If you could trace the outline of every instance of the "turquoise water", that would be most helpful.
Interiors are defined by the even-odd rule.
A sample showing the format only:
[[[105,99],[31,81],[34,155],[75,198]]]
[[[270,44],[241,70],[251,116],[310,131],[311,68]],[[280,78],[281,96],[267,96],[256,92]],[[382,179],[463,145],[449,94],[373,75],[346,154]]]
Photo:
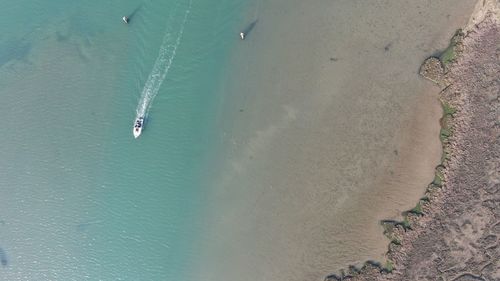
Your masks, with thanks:
[[[200,239],[202,222],[199,215],[207,189],[199,180],[210,160],[211,149],[217,134],[214,130],[214,109],[224,97],[218,94],[217,86],[227,65],[227,58],[238,41],[237,30],[246,24],[239,17],[248,4],[246,0],[106,1],[22,1],[3,3],[0,20],[0,110],[9,129],[0,140],[0,246],[5,254],[6,265],[0,268],[2,280],[190,280],[190,264],[196,255],[196,244]],[[145,114],[147,118],[143,135],[136,141],[132,135],[132,126],[136,114]],[[130,15],[130,24],[126,25],[120,20],[123,15]]]
[[[0,280],[322,280],[337,269],[369,259],[382,259],[388,244],[377,221],[412,207],[421,194],[417,187],[410,192],[406,177],[392,177],[405,160],[405,137],[400,128],[414,129],[413,117],[425,113],[414,106],[429,88],[418,76],[418,67],[424,58],[445,48],[452,33],[463,24],[476,0],[416,1],[319,1],[313,2],[281,0],[110,0],[106,1],[24,0],[3,3],[0,13],[0,108],[5,129],[0,138]],[[145,131],[137,141],[131,134],[136,116],[146,115]],[[380,180],[386,176],[392,179],[394,189],[385,189]],[[433,175],[432,163],[428,179],[422,178],[422,193]],[[250,29],[246,40],[240,41],[238,32]],[[124,15],[130,16],[130,25],[121,22]]]

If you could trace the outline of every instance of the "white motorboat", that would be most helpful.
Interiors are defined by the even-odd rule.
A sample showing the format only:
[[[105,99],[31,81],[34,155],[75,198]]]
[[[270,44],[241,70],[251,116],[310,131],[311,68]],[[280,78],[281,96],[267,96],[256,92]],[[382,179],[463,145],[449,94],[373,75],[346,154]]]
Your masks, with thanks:
[[[137,138],[141,135],[144,124],[144,117],[138,117],[135,121],[134,123],[133,132],[134,137]]]
[[[129,18],[127,16],[123,16],[122,21],[123,19],[124,23],[128,24],[129,22]]]

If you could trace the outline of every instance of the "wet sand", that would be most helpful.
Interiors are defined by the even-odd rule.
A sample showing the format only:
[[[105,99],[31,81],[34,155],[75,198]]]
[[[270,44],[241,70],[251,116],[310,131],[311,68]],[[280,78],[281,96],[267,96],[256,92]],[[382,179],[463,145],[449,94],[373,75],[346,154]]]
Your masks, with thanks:
[[[441,110],[437,98],[438,88],[418,77],[418,66],[425,57],[446,47],[449,36],[467,20],[475,1],[376,1],[342,1],[317,3],[313,6],[302,1],[275,0],[256,4],[255,9],[248,14],[246,22],[258,21],[234,55],[232,64],[240,67],[231,70],[221,83],[221,90],[226,93],[218,120],[225,133],[220,138],[222,162],[214,168],[217,180],[211,183],[212,195],[207,199],[206,240],[200,247],[201,266],[195,270],[203,280],[319,280],[349,264],[359,264],[369,259],[383,260],[388,245],[378,221],[388,218],[399,218],[401,212],[414,206],[434,176],[434,168],[440,161],[439,120]]]

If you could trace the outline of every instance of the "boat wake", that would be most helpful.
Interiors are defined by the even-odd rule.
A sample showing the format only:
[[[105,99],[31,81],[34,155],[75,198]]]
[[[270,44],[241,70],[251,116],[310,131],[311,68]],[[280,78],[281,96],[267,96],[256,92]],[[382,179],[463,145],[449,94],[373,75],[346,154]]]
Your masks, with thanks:
[[[169,24],[168,26],[160,48],[158,56],[150,73],[143,89],[141,95],[136,111],[136,120],[140,118],[145,118],[151,106],[153,100],[157,94],[171,66],[176,54],[177,49],[180,45],[185,26],[191,9],[192,0],[190,0],[187,8],[184,13],[180,26],[175,24]]]

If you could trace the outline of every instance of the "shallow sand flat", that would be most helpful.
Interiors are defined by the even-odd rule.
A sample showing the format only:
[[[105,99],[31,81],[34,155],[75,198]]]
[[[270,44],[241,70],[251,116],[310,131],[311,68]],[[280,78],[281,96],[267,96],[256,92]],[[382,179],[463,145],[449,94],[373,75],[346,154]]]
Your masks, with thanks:
[[[275,0],[256,4],[255,11],[249,13],[247,22],[259,21],[234,56],[234,65],[240,66],[228,73],[221,87],[228,97],[221,105],[220,125],[226,133],[220,137],[224,156],[219,166],[213,168],[219,177],[210,187],[213,191],[207,216],[206,240],[199,250],[203,265],[196,269],[203,280],[319,280],[348,264],[359,263],[369,259],[382,259],[388,244],[377,221],[390,217],[397,218],[400,212],[413,206],[433,177],[433,172],[440,159],[439,126],[440,108],[437,98],[438,89],[417,76],[418,68],[422,60],[429,54],[445,47],[454,30],[465,23],[475,1],[372,1],[326,1],[312,4],[301,1]],[[230,119],[221,116],[235,116]]]

